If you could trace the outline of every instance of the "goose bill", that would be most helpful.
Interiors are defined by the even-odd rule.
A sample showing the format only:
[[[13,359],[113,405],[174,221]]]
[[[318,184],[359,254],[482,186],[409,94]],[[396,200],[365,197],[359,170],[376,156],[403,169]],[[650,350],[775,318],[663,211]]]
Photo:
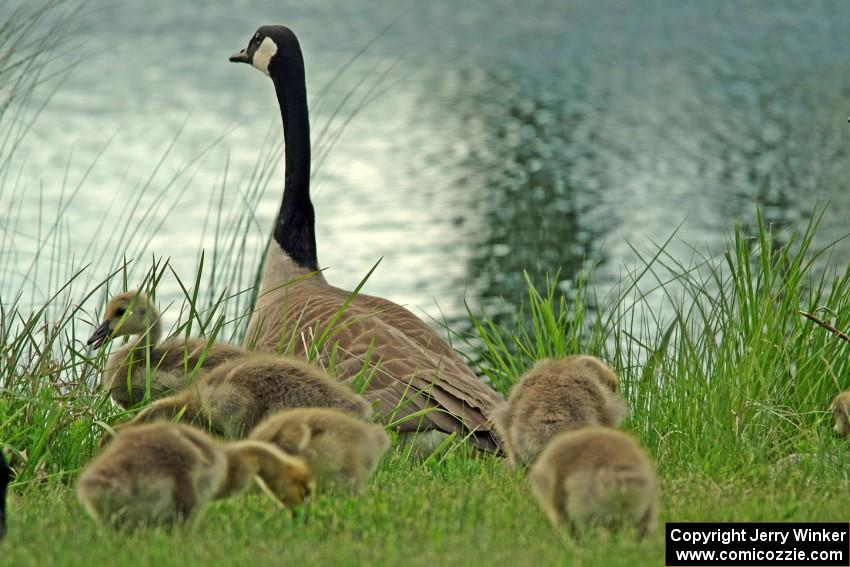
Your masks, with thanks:
[[[105,321],[97,328],[87,342],[87,346],[97,349],[101,347],[108,337],[111,331],[109,321]]]
[[[237,62],[250,63],[250,58],[247,52],[247,49],[244,49],[239,52],[234,54],[229,57],[229,61],[233,62]]]

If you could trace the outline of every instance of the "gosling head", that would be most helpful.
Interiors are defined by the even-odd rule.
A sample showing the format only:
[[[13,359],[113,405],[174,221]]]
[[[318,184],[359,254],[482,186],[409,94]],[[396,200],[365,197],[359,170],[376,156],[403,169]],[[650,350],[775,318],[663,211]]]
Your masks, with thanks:
[[[283,77],[289,76],[303,68],[303,61],[300,47],[297,37],[288,27],[277,25],[261,26],[255,33],[246,47],[239,52],[230,56],[229,61],[249,63],[268,76]]]
[[[583,373],[594,377],[602,385],[615,394],[619,388],[619,380],[617,376],[608,366],[595,356],[589,355],[575,355],[565,359]]]
[[[284,453],[279,453],[277,466],[271,467],[271,471],[267,468],[261,479],[272,494],[289,509],[293,509],[303,504],[314,492],[316,488],[316,482],[311,471],[305,461],[299,457],[290,456]]]
[[[834,420],[834,431],[843,437],[850,435],[850,391],[846,391],[837,395],[833,400],[830,406]]]
[[[95,349],[99,348],[111,337],[138,335],[144,334],[155,327],[159,319],[159,314],[147,295],[138,291],[129,291],[115,296],[109,300],[105,309],[102,322],[87,341],[87,345]]]

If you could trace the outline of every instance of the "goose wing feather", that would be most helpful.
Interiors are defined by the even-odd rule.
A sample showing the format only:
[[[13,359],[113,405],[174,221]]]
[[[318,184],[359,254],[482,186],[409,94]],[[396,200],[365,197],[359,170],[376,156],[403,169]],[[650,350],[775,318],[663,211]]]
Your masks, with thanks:
[[[469,429],[475,431],[476,444],[491,451],[497,446],[491,431],[490,410],[503,401],[497,393],[480,380],[442,337],[407,309],[378,297],[359,294],[338,318],[321,352],[322,362],[327,365],[334,356],[337,378],[351,382],[361,371],[365,361],[369,360],[371,378],[364,393],[369,400],[377,400],[380,411],[396,421],[426,408],[432,409],[423,419],[443,431],[456,431],[463,436]],[[323,333],[329,322],[333,320],[351,293],[320,281],[307,280],[262,296],[258,301],[246,340],[258,350],[275,351],[293,342],[297,354],[304,355],[309,344]],[[400,424],[401,429],[416,430],[418,419]]]

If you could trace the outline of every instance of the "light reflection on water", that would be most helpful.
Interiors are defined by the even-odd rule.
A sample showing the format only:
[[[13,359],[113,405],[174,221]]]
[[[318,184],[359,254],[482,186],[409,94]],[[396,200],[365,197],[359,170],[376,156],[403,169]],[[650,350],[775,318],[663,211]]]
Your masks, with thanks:
[[[733,220],[752,224],[757,204],[771,223],[801,227],[815,203],[831,202],[821,244],[848,231],[850,193],[847,189],[850,97],[850,4],[838,1],[803,7],[797,2],[624,2],[616,3],[541,1],[520,4],[502,0],[459,7],[443,1],[415,5],[356,61],[312,113],[315,144],[326,144],[343,125],[345,130],[316,174],[319,258],[333,284],[353,288],[380,256],[384,260],[365,290],[435,314],[462,319],[464,293],[475,306],[522,300],[524,268],[537,280],[558,270],[566,281],[592,261],[599,261],[596,282],[611,286],[634,256],[629,246],[664,240],[684,220],[670,251],[689,258],[689,245],[719,251]],[[163,225],[149,243],[138,233],[127,246],[144,259],[152,253],[169,258],[181,278],[190,282],[200,248],[212,243],[212,228],[201,235],[210,202],[220,191],[226,158],[230,160],[224,200],[227,220],[244,208],[250,174],[280,120],[269,80],[247,67],[228,64],[227,55],[241,47],[260,23],[280,22],[292,26],[303,40],[313,101],[350,55],[366,44],[406,5],[390,2],[278,2],[266,1],[121,4],[92,0],[89,9],[100,14],[85,48],[91,54],[54,96],[18,154],[26,173],[14,249],[22,263],[36,244],[38,211],[57,210],[66,170],[72,187],[112,134],[116,135],[63,215],[61,250],[52,254],[79,266],[93,261],[92,272],[102,277],[118,264],[114,246],[104,256],[86,248],[92,237],[104,242],[123,233],[122,205],[132,201],[181,127],[183,132],[132,214]],[[244,264],[253,266],[276,209],[284,174],[278,161],[256,211]],[[226,132],[222,140],[166,193],[167,199],[151,209],[155,195],[181,166]],[[372,99],[348,122],[355,107],[388,68]],[[165,279],[164,298],[179,296],[179,287]],[[847,262],[850,250],[844,243],[832,261]]]

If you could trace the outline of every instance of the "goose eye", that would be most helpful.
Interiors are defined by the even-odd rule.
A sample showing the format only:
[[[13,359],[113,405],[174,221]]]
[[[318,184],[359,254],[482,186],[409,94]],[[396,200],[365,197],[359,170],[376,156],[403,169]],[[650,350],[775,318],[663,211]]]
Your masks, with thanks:
[[[122,316],[125,314],[126,310],[124,307],[118,307],[115,312],[117,316],[121,317]]]

